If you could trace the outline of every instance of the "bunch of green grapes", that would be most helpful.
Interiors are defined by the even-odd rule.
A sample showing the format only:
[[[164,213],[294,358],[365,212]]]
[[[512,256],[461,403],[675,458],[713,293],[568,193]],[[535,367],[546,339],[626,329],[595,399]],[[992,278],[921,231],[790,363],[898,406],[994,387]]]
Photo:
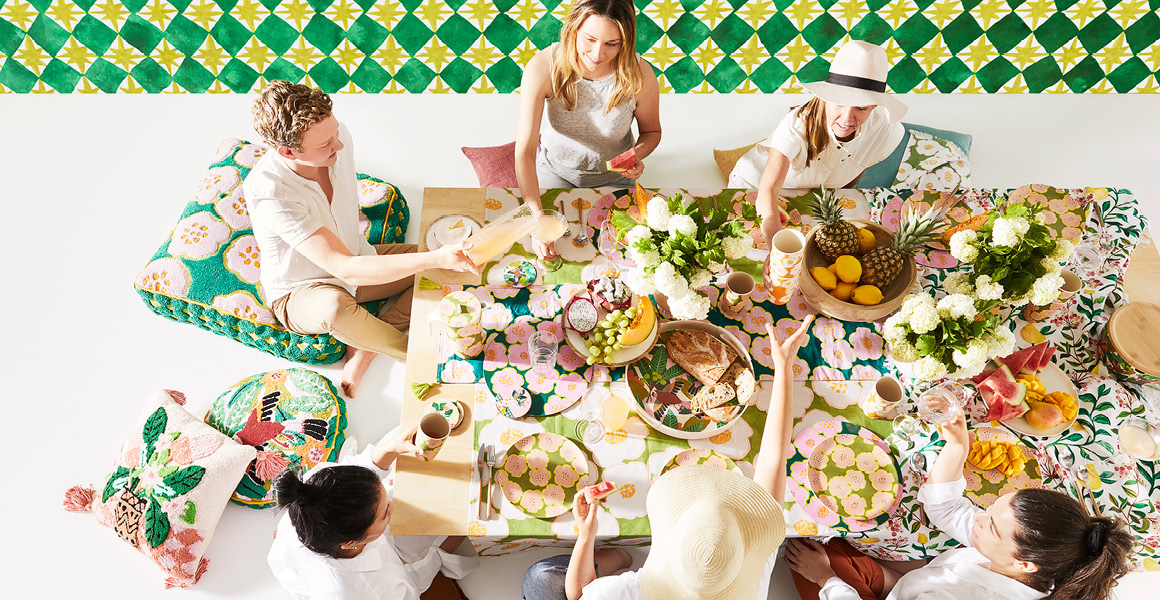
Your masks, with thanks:
[[[622,338],[637,315],[637,307],[632,307],[625,310],[616,309],[608,313],[587,336],[586,345],[590,355],[587,359],[587,364],[592,365],[598,362],[604,364],[612,363],[611,355],[613,351],[622,347]]]

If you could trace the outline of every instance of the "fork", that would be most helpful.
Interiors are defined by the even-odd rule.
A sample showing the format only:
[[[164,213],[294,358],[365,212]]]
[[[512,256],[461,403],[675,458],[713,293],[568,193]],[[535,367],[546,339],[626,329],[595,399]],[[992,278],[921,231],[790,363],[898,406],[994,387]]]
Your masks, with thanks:
[[[486,444],[486,463],[488,468],[487,497],[488,495],[487,510],[487,520],[492,519],[493,508],[493,504],[491,500],[491,490],[493,483],[494,469],[498,464],[498,458],[495,446],[491,444]]]

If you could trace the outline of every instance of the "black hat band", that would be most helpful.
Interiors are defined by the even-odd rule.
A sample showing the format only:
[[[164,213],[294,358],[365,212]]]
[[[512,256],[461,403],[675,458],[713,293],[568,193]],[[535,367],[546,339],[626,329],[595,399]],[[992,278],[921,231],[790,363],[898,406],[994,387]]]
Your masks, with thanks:
[[[866,90],[881,93],[886,92],[886,83],[866,78],[847,75],[837,74],[830,72],[825,81],[832,84]]]

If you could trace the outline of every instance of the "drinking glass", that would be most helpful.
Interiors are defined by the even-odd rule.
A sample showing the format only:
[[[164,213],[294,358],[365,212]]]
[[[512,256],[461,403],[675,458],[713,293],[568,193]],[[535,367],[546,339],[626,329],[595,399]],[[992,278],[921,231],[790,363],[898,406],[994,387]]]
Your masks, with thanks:
[[[536,331],[530,338],[528,344],[528,352],[531,359],[532,370],[545,375],[555,372],[556,358],[559,345],[559,339],[554,333],[547,331]]]
[[[567,229],[567,219],[560,213],[553,210],[545,210],[543,215],[536,220],[536,225],[528,232],[532,238],[543,243],[550,243],[559,239]],[[541,261],[546,271],[552,272],[557,270],[562,266],[563,258],[557,253],[550,259]]]
[[[917,402],[918,414],[917,420],[907,415],[900,415],[894,419],[893,424],[896,431],[908,436],[916,435],[923,428],[924,424],[934,427],[950,422],[957,415],[961,413],[976,391],[971,387],[953,382],[938,385],[923,392],[919,397]]]
[[[606,429],[600,418],[600,407],[609,394],[608,390],[598,383],[599,387],[592,387],[587,390],[581,403],[579,419],[576,425],[576,435],[585,445],[590,447],[603,441]]]
[[[1138,460],[1150,461],[1160,458],[1160,433],[1141,417],[1129,417],[1120,426],[1118,432],[1120,451]]]
[[[566,229],[566,219],[556,210],[544,210],[542,216],[537,217],[528,205],[523,204],[490,222],[478,232],[471,236],[472,247],[467,250],[467,254],[477,266],[481,266],[491,259],[505,252],[520,239],[527,235],[543,242],[552,242],[558,239]]]

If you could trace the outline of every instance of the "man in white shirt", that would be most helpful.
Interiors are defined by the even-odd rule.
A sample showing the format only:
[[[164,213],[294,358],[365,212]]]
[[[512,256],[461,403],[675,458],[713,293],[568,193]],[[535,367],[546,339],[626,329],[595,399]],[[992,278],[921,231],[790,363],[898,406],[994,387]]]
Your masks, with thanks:
[[[414,244],[370,245],[359,227],[358,186],[350,134],[334,117],[330,97],[319,89],[283,81],[272,81],[259,95],[252,107],[255,129],[271,148],[254,167],[242,186],[261,255],[261,282],[265,299],[282,325],[298,334],[330,334],[349,346],[341,387],[350,398],[375,355],[384,354],[403,362],[406,358],[413,275],[426,269],[441,268],[479,273],[464,251],[470,245],[469,241],[418,254]],[[390,298],[395,301],[377,319],[357,303]]]

